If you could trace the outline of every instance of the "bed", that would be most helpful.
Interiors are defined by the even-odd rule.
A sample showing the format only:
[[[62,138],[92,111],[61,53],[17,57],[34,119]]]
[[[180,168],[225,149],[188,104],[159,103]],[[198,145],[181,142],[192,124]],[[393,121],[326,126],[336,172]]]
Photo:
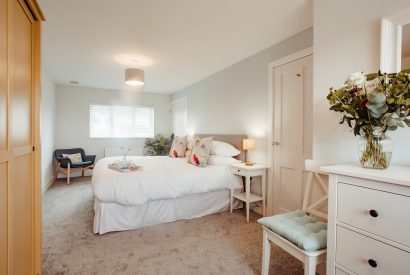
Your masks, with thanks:
[[[177,159],[163,156],[131,156],[127,158],[143,168],[134,172],[122,173],[109,169],[108,164],[114,162],[118,157],[105,158],[98,161],[93,171],[92,186],[95,199],[94,206],[95,213],[93,231],[94,233],[103,234],[108,232],[129,230],[184,219],[190,219],[225,211],[229,209],[230,195],[230,188],[242,189],[242,181],[231,174],[229,166],[225,165],[208,165],[202,168],[189,164],[182,158]],[[214,136],[213,140],[223,141],[231,144],[237,148],[241,148],[242,140],[247,137],[243,135],[200,135],[201,137]],[[237,159],[244,161],[244,154],[242,150]]]

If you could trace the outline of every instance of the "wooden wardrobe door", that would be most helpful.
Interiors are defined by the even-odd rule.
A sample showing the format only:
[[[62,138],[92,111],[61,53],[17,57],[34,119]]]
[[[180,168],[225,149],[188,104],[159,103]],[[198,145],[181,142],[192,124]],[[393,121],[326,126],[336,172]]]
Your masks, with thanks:
[[[33,127],[34,123],[33,118],[33,29],[34,20],[29,10],[17,0],[9,0],[9,64],[10,132],[11,157],[10,178],[8,189],[8,202],[9,208],[8,213],[9,233],[9,274],[34,274],[33,232],[34,226],[34,180]]]
[[[8,110],[7,106],[8,99],[7,76],[7,0],[0,0],[0,274],[7,274],[7,246],[7,196],[8,174],[9,157],[8,144]]]

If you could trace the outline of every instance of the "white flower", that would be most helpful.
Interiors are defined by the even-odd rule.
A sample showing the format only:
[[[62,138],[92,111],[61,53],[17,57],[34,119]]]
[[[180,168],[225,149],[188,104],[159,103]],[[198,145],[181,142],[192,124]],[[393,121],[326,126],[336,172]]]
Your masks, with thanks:
[[[362,86],[366,80],[366,78],[363,73],[364,72],[357,72],[349,75],[347,81],[347,85],[351,87],[354,86]]]
[[[366,81],[365,83],[366,85],[365,84],[366,90],[369,94],[370,93],[376,89],[380,84],[381,83],[379,78],[375,77],[377,78],[374,78],[374,79],[370,81]]]

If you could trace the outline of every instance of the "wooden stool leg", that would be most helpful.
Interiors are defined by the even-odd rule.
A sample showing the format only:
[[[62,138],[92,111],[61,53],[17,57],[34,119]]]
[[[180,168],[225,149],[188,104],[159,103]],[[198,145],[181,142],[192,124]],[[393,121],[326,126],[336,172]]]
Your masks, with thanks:
[[[68,164],[67,173],[67,185],[71,184],[70,183],[70,163]]]
[[[261,274],[264,275],[268,275],[269,273],[270,258],[271,248],[271,244],[269,240],[268,239],[266,232],[264,228],[263,235],[263,249],[262,266],[262,270]]]
[[[304,274],[307,275],[315,275],[316,271],[316,267],[317,257],[311,257],[307,256],[305,257],[304,270]]]

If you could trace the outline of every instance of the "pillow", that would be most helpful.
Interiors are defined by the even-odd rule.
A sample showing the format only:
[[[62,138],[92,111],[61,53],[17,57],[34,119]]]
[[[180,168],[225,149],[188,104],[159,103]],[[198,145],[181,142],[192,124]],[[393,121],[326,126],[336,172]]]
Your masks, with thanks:
[[[209,164],[214,165],[228,165],[240,163],[242,162],[232,157],[228,157],[215,155],[210,155],[208,162]]]
[[[187,149],[185,153],[185,157],[188,158],[189,158],[192,152],[193,145],[196,140],[200,138],[198,138],[193,136],[187,136]]]
[[[190,135],[191,136],[187,136],[187,148],[188,150],[192,150],[193,146],[197,139],[198,141],[199,137]]]
[[[187,145],[187,137],[185,136],[181,137],[176,137],[174,140],[169,153],[169,156],[174,158],[185,157],[185,153]]]
[[[188,159],[188,163],[192,164],[199,167],[205,167],[208,161],[212,145],[212,141],[213,137],[206,137],[208,138],[196,139],[194,141],[192,151],[190,156]]]
[[[230,144],[225,142],[217,141],[212,141],[212,144],[211,155],[216,155],[228,157],[233,157],[238,155],[242,152]]]
[[[185,157],[188,158],[191,156],[192,150],[193,149],[187,149],[185,153]]]
[[[81,153],[77,153],[75,154],[63,154],[61,155],[65,158],[69,158],[73,164],[78,163],[79,163],[83,162],[82,158]]]

